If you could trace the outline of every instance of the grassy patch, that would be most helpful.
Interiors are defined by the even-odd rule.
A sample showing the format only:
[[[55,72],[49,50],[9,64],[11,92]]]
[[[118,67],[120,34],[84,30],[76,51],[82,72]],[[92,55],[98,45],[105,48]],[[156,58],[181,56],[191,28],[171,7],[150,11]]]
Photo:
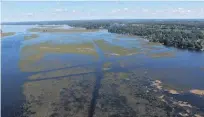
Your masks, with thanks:
[[[103,67],[104,69],[111,68],[112,64],[111,62],[105,62],[103,65]]]
[[[83,43],[77,44],[55,44],[50,41],[46,42],[38,44],[27,46],[23,47],[22,51],[24,52],[27,51],[27,52],[29,51],[33,51],[41,53],[70,53],[81,54],[96,55],[96,52],[92,43],[90,42]]]
[[[138,52],[137,49],[134,48],[134,49],[125,48],[120,46],[114,45],[113,45],[109,43],[104,40],[95,40],[94,42],[107,54],[105,55],[112,56],[123,56],[135,54]]]
[[[80,116],[87,115],[92,94],[95,81],[95,78],[93,74],[88,74],[90,75],[82,76],[74,76],[62,79],[57,80],[57,79],[32,82],[26,82],[23,86],[23,95],[24,93],[26,99],[26,103],[24,105],[24,115],[26,116],[30,116],[41,117],[46,116],[53,117],[54,115],[67,116]]]
[[[24,36],[24,40],[28,40],[33,39],[39,37],[39,35],[37,34],[32,34],[28,36]]]
[[[175,53],[173,52],[159,52],[161,53],[157,53],[147,54],[147,55],[153,58],[157,58],[168,57],[175,57]]]
[[[146,83],[147,79],[141,78],[134,76],[135,75],[131,73],[119,72],[110,72],[104,74],[104,79],[102,79],[101,83],[101,87],[99,91],[99,95],[97,101],[95,113],[95,116],[99,117],[108,116],[136,116],[140,117],[145,116],[165,116],[166,112],[165,111],[165,106],[163,109],[163,106],[161,102],[154,97],[154,95],[150,94],[155,92],[148,91],[148,86]]]
[[[0,37],[3,38],[4,37],[11,36],[17,34],[14,32],[5,32],[1,33]]]
[[[50,54],[70,54],[68,53],[76,54],[80,54],[89,55],[95,57],[97,57],[97,54],[92,43],[88,42],[87,43],[75,44],[54,44],[50,42],[46,42],[38,44],[25,46],[21,49],[21,53],[20,54],[21,58],[19,64],[22,71],[27,71],[34,70],[34,71],[38,70],[42,70],[44,66],[51,66],[48,64],[52,64],[52,66],[51,68],[58,66],[62,66],[63,67],[65,63],[56,62],[44,64],[45,65],[38,64],[44,57],[45,55]],[[34,65],[37,64],[37,66]],[[69,62],[68,64],[70,64]],[[67,66],[67,63],[66,64]]]

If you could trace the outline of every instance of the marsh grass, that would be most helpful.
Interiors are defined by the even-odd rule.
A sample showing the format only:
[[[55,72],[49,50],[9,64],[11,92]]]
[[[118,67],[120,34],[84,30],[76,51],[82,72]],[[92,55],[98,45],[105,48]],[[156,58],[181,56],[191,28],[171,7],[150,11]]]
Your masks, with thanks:
[[[112,64],[111,62],[105,62],[103,65],[103,69],[106,69],[111,68]]]
[[[23,47],[22,52],[32,52],[32,51],[40,53],[68,53],[81,54],[96,55],[96,52],[92,43],[90,42],[81,43],[77,44],[76,43],[68,44],[55,44],[50,41],[48,41],[43,43],[31,45]]]
[[[48,64],[52,64],[52,67],[50,68],[55,68],[58,66],[64,66],[65,63],[66,65],[70,64],[70,62],[64,63],[59,63],[61,62],[55,63],[57,62],[45,64],[44,65],[38,64],[46,55],[51,54],[76,54],[89,55],[94,57],[92,58],[97,58],[97,56],[98,56],[92,43],[91,42],[87,42],[78,44],[56,44],[49,42],[45,42],[43,43],[31,45],[25,46],[21,49],[20,57],[21,56],[19,64],[21,71],[34,71],[41,70],[47,66],[51,66]],[[38,65],[36,66],[35,66],[36,64]]]
[[[2,32],[4,33],[0,33],[0,36],[1,38],[14,35],[17,33],[13,32]]]
[[[154,50],[161,50],[162,48],[162,44],[154,42],[142,42],[141,44],[142,48],[146,49],[147,50],[151,50],[149,51]]]
[[[51,117],[57,114],[57,113],[61,115],[66,116],[66,114],[74,114],[68,116],[82,115],[80,116],[87,115],[88,111],[88,107],[90,103],[91,98],[93,89],[93,86],[95,82],[95,78],[93,74],[88,74],[90,75],[78,76],[74,76],[62,79],[56,80],[58,79],[38,81],[32,82],[33,81],[26,82],[23,86],[23,95],[24,93],[26,99],[26,103],[24,105],[25,110],[24,113],[25,116],[34,117]],[[84,100],[85,101],[84,103],[76,100],[80,98]],[[67,104],[71,102],[73,104]],[[69,111],[66,109],[69,108]]]
[[[45,60],[39,59],[38,61],[34,60],[27,60],[23,59],[25,60],[20,60],[19,64],[21,71],[26,72],[36,72],[45,70],[49,70],[61,68],[72,66],[71,62],[65,62],[58,60]]]
[[[105,52],[107,56],[124,56],[132,54],[136,54],[138,51],[136,48],[132,49],[121,47],[122,46],[113,45],[104,40],[96,40],[94,41],[100,48],[101,49]]]
[[[39,35],[37,34],[32,34],[28,36],[24,36],[24,40],[28,40],[33,39],[39,37]]]
[[[174,52],[167,52],[169,51],[165,52],[153,53],[149,53],[146,55],[152,58],[156,58],[169,57],[175,57],[176,55],[176,53]]]
[[[143,81],[144,78],[140,78],[136,77],[131,73],[121,72],[109,72],[104,74],[104,79],[102,79],[101,83],[101,87],[99,91],[99,95],[96,106],[95,115],[93,115],[98,117],[111,116],[125,116],[129,117],[136,116],[150,116],[154,115],[165,116],[165,112],[166,113],[164,109],[162,109],[162,103],[156,100],[154,96],[147,93],[148,88],[147,84],[145,87],[144,83],[146,79]],[[154,101],[151,100],[154,99]],[[158,107],[155,106],[158,105]],[[148,110],[145,109],[148,108]]]

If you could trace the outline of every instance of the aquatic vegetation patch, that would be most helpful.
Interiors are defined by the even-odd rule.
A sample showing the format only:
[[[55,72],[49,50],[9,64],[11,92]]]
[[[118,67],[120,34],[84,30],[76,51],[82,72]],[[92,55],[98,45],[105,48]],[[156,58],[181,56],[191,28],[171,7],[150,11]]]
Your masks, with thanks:
[[[0,32],[0,36],[1,38],[14,35],[17,33],[13,32],[2,32],[1,34]]]
[[[125,56],[135,54],[139,53],[137,52],[139,51],[135,48],[130,49],[132,48],[125,48],[121,46],[111,44],[104,40],[94,40],[94,41],[105,54],[107,56]]]
[[[66,53],[83,54],[96,55],[96,52],[92,43],[90,42],[86,42],[77,44],[77,43],[61,44],[57,44],[50,42],[52,41],[46,41],[48,42],[44,42],[39,44],[30,45],[26,46],[23,47],[22,52],[33,52],[31,51],[42,53]]]
[[[119,60],[118,61],[121,68],[127,68],[131,66],[139,67],[144,65],[144,62],[140,60],[133,58],[127,58],[129,59]]]
[[[108,72],[104,74],[104,79],[102,79],[101,83],[101,87],[99,91],[99,98],[98,96],[95,112],[95,116],[99,117],[103,117],[104,115],[109,116],[124,116],[128,117],[137,116],[159,116],[166,117],[167,115],[165,108],[169,106],[164,104],[166,103],[159,100],[161,99],[155,97],[155,94],[149,86],[148,88],[148,79],[147,79],[143,77],[137,77],[134,73],[116,72]]]
[[[27,82],[24,84],[23,89],[23,95],[24,93],[26,99],[26,103],[24,105],[24,116],[34,117],[53,117],[57,115],[64,116],[81,116],[88,115],[88,111],[92,95],[92,93],[95,81],[95,78],[93,74],[87,74],[89,75],[79,76],[74,76],[62,79],[56,80],[58,79],[48,80],[38,81],[32,82],[34,81]]]
[[[28,36],[24,36],[24,40],[28,40],[33,39],[39,37],[39,35],[37,34],[32,34]]]
[[[176,57],[175,52],[160,52],[158,53],[148,53],[147,56],[149,56],[153,58],[157,58],[170,57],[175,57],[175,55]]]
[[[106,70],[111,68],[112,64],[111,62],[105,62],[103,65],[103,70]]]
[[[204,67],[199,68],[202,70],[204,70]]]
[[[64,62],[59,60],[41,60],[43,59],[35,60],[29,60],[23,59],[19,61],[19,66],[21,70],[21,71],[26,72],[37,72],[45,70],[50,70],[60,68],[68,67],[72,65],[71,63],[67,61],[68,62]]]
[[[54,44],[50,42],[46,42],[38,44],[24,46],[21,50],[20,54],[20,58],[19,65],[22,71],[32,71],[32,68],[35,72],[38,68],[38,70],[42,70],[43,67],[50,66],[49,64],[53,64],[51,68],[57,68],[54,66],[65,66],[62,64],[66,64],[66,65],[70,64],[70,62],[64,63],[57,62],[46,64],[40,65],[42,64],[36,64],[39,63],[46,55],[51,54],[76,54],[89,55],[94,57],[92,58],[97,58],[97,56],[98,56],[92,43],[91,42],[76,44]],[[35,67],[33,69],[33,66],[37,66]],[[57,64],[60,63],[59,65]]]

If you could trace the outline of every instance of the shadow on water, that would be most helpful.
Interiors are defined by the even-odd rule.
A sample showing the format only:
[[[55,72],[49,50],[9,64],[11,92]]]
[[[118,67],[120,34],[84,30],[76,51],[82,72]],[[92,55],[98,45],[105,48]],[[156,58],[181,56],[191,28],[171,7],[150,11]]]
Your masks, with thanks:
[[[31,80],[28,81],[30,82],[41,81],[45,80],[49,80],[56,79],[56,80],[63,79],[66,77],[68,78],[72,76],[82,76],[95,73],[96,72],[88,72],[84,73],[74,74],[59,76],[55,77],[43,78]]]

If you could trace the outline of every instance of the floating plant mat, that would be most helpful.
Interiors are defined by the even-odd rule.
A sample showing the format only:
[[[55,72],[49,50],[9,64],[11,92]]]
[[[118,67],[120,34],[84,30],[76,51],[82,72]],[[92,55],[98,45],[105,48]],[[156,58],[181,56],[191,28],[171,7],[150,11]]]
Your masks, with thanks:
[[[100,49],[104,52],[106,56],[125,56],[135,54],[139,53],[138,52],[137,48],[125,48],[121,46],[111,44],[108,42],[104,40],[96,40],[94,41]]]
[[[65,77],[62,79],[43,80],[39,81],[29,81],[24,84],[23,88],[23,92],[25,96],[26,100],[26,102],[24,106],[25,112],[24,111],[24,116],[35,117],[47,117],[64,116],[68,117],[70,116],[81,117],[85,115],[88,115],[88,110],[91,102],[92,94],[95,82],[95,75],[93,74],[89,74],[85,75],[81,75],[68,77]]]
[[[39,44],[29,45],[22,47],[20,55],[20,62],[19,62],[21,70],[24,71],[32,71],[32,70],[36,71],[41,70],[47,66],[52,66],[55,68],[63,67],[71,64],[72,61],[69,61],[69,58],[67,58],[66,62],[57,61],[56,62],[54,58],[51,63],[47,63],[45,60],[46,66],[44,63],[45,67],[42,65],[40,64],[43,62],[39,62],[42,60],[47,56],[50,54],[52,54],[50,57],[51,59],[48,58],[47,60],[52,60],[52,59],[52,55],[54,57],[56,58],[55,56],[63,54],[66,55],[70,55],[74,54],[78,55],[82,60],[83,56],[81,55],[87,55],[83,58],[85,58],[88,56],[92,57],[89,59],[92,60],[93,60],[97,58],[97,53],[92,43],[90,42],[79,43],[69,44],[56,44],[49,41],[47,42],[41,43]],[[77,59],[79,59],[78,57]],[[50,64],[52,65],[49,65]]]

